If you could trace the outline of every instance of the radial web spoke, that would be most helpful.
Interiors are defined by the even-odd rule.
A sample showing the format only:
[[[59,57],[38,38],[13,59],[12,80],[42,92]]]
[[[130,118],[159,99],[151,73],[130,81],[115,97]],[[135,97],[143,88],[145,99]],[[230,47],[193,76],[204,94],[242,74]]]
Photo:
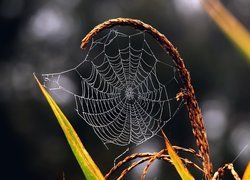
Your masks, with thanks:
[[[44,87],[54,93],[63,92],[70,95],[74,98],[76,112],[94,131],[104,144],[110,143],[122,146],[128,145],[132,143],[137,145],[146,141],[157,134],[160,129],[170,120],[172,119],[182,106],[184,101],[183,99],[177,101],[176,94],[180,92],[181,88],[176,67],[172,59],[158,60],[165,56],[170,56],[165,52],[161,57],[155,47],[160,45],[155,43],[155,45],[151,47],[152,40],[146,32],[135,30],[131,33],[130,31],[122,30],[118,29],[110,29],[103,33],[104,35],[93,38],[83,61],[73,68],[59,73],[42,74],[43,82]]]

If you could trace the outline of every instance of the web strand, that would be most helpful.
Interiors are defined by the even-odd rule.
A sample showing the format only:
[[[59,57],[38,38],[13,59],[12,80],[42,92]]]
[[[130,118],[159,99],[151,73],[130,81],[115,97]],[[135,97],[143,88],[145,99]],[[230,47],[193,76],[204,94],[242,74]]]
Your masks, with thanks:
[[[132,143],[137,145],[146,141],[157,134],[160,129],[177,113],[183,104],[183,100],[177,101],[175,96],[180,90],[176,69],[173,62],[160,61],[151,48],[146,37],[146,32],[138,31],[132,34],[127,34],[111,28],[104,36],[95,40],[93,39],[84,60],[74,68],[59,73],[43,74],[44,86],[48,89],[53,92],[60,90],[73,96],[75,101],[75,109],[79,116],[90,126],[105,145],[109,143],[115,144],[121,146],[125,146]],[[78,78],[79,90],[70,89],[64,83],[62,78],[71,75]],[[160,77],[161,73],[157,66],[163,67],[167,67],[168,73],[172,75],[163,83]],[[134,38],[141,38],[141,41],[135,41]]]

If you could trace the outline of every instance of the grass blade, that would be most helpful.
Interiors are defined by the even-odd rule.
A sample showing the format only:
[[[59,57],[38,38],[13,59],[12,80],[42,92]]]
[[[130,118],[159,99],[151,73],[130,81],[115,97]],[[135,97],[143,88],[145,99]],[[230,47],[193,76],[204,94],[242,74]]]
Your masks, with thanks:
[[[95,180],[100,180],[104,179],[104,177],[99,169],[92,159],[88,152],[87,151],[84,147],[75,131],[70,123],[59,107],[46,90],[41,84],[37,78],[34,73],[34,76],[43,94],[48,102],[56,117],[60,125],[63,130],[65,135],[72,150],[83,172],[85,176],[88,180],[92,180],[97,179]]]
[[[249,161],[243,176],[242,180],[250,180],[250,161]]]
[[[177,171],[183,180],[194,180],[194,178],[190,173],[186,167],[183,163],[180,158],[175,151],[171,145],[168,139],[163,131],[162,132],[162,133],[164,137],[165,142],[167,150],[168,150],[168,153]]]
[[[241,51],[247,58],[247,59],[250,64],[250,35],[248,31],[231,13],[221,4],[219,0],[201,0],[201,4],[202,3],[204,8],[209,15],[214,21],[229,38]]]

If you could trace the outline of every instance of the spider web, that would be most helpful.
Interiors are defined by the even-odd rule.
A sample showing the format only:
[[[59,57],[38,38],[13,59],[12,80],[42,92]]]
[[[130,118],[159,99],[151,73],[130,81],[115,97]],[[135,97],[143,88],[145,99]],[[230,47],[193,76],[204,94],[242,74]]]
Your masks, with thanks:
[[[125,146],[133,143],[137,145],[146,141],[157,134],[160,129],[177,113],[183,103],[183,99],[177,101],[175,97],[180,90],[180,86],[177,74],[177,70],[173,61],[165,51],[163,52],[165,61],[160,61],[153,52],[154,50],[159,54],[159,50],[155,50],[156,46],[163,51],[159,44],[145,32],[134,29],[133,33],[116,29],[109,29],[100,37],[93,39],[88,49],[86,49],[87,53],[83,61],[75,67],[63,72],[47,74],[42,74],[44,86],[52,92],[62,91],[73,96],[75,101],[75,109],[78,114],[94,131],[104,144],[112,143],[121,146]],[[68,87],[64,81],[64,76],[72,79],[78,88]]]

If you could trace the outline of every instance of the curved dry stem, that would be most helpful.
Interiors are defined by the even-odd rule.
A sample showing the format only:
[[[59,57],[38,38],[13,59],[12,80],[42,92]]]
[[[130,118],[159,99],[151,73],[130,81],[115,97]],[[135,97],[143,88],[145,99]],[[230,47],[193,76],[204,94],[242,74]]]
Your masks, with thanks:
[[[190,166],[194,167],[198,170],[202,172],[202,174],[206,174],[205,173],[201,167],[200,167],[196,164],[188,159],[180,157],[181,160],[186,164]],[[164,155],[159,158],[162,159],[171,163],[172,165],[172,160],[170,159],[168,155]]]
[[[197,158],[202,159],[202,156],[195,151],[194,149],[190,148],[185,148],[178,146],[171,146],[176,150],[182,150],[182,151],[190,153],[197,157]]]
[[[167,152],[167,150],[166,149],[162,149],[160,152],[150,153],[136,153],[126,157],[125,159],[121,161],[115,166],[105,175],[105,179],[107,179],[119,168],[123,165],[137,158],[144,158],[140,160],[135,162],[130,166],[124,170],[123,171],[119,177],[119,178],[123,178],[126,174],[138,165],[146,161],[149,161],[145,168],[144,169],[143,174],[141,179],[144,179],[147,172],[149,168],[156,159],[160,160],[164,160],[172,164],[172,162],[170,158],[169,159],[169,155],[163,153]],[[198,165],[191,161],[185,158],[180,157],[182,161],[186,164],[195,168],[202,172],[204,175],[205,173],[202,168],[201,169]],[[180,149],[184,149],[186,148],[181,148],[177,146]]]
[[[205,174],[205,173],[202,168],[201,168],[196,164],[188,159],[179,157],[182,159],[180,160],[182,160],[187,164],[193,167],[194,167],[200,171],[204,174]]]
[[[149,157],[153,154],[151,153],[137,153],[133,154],[129,156],[128,156],[124,159],[117,163],[117,165],[116,165],[112,168],[110,170],[105,176],[105,179],[108,179],[112,173],[118,169],[120,167],[126,163],[131,161],[132,160],[133,160],[139,157]]]
[[[123,171],[119,177],[116,179],[119,180],[123,179],[123,178],[127,173],[140,164],[150,159],[152,157],[144,157],[144,158],[136,162],[135,162],[130,166],[124,170]]]
[[[225,170],[230,170],[232,175],[233,176],[235,180],[241,180],[241,179],[238,174],[234,169],[234,167],[232,163],[227,163],[229,164],[225,164],[223,167],[217,168],[219,169],[215,172],[213,178],[212,176],[212,180],[218,180],[222,179],[222,178],[224,175]]]
[[[185,66],[182,58],[177,50],[167,38],[156,29],[149,25],[139,20],[127,18],[118,18],[114,19],[111,19],[102,23],[98,25],[88,33],[82,41],[81,48],[84,48],[87,44],[96,34],[105,29],[110,28],[117,25],[125,25],[133,27],[140,30],[145,31],[153,37],[159,42],[163,49],[167,51],[172,57],[175,63],[179,73],[185,92],[184,96],[186,101],[190,121],[192,126],[192,130],[195,138],[196,138],[196,142],[199,149],[199,153],[201,154],[203,163],[203,171],[204,169],[206,179],[211,179],[212,175],[212,165],[210,161],[209,152],[209,147],[208,143],[202,115],[198,103],[196,99],[194,90],[191,84],[191,80],[190,75]]]
[[[153,153],[135,153],[131,155],[126,157],[122,160],[118,162],[115,166],[111,168],[109,172],[105,175],[105,179],[108,179],[111,175],[112,174],[119,168],[126,163],[137,158],[144,157],[154,156],[159,153],[157,152]],[[174,149],[177,150],[182,150],[182,151],[190,153],[197,157],[197,158],[201,158],[201,155],[197,153],[194,149],[190,148],[185,148],[177,146],[173,146]],[[163,155],[159,157],[162,158],[168,157],[168,155],[165,155],[161,154]],[[193,166],[200,170],[200,167],[195,164]],[[168,152],[166,151],[168,150],[164,149],[160,151],[160,152],[164,150],[164,152]],[[192,165],[192,163],[187,163],[185,159],[185,163]],[[203,169],[202,172],[204,173]],[[165,158],[164,160],[166,160]]]
[[[152,164],[154,161],[155,160],[160,158],[165,151],[165,149],[162,150],[154,155],[154,156],[151,157],[149,161],[145,167],[143,171],[143,175],[142,173],[141,178],[143,180],[145,177],[147,173],[149,168]]]

